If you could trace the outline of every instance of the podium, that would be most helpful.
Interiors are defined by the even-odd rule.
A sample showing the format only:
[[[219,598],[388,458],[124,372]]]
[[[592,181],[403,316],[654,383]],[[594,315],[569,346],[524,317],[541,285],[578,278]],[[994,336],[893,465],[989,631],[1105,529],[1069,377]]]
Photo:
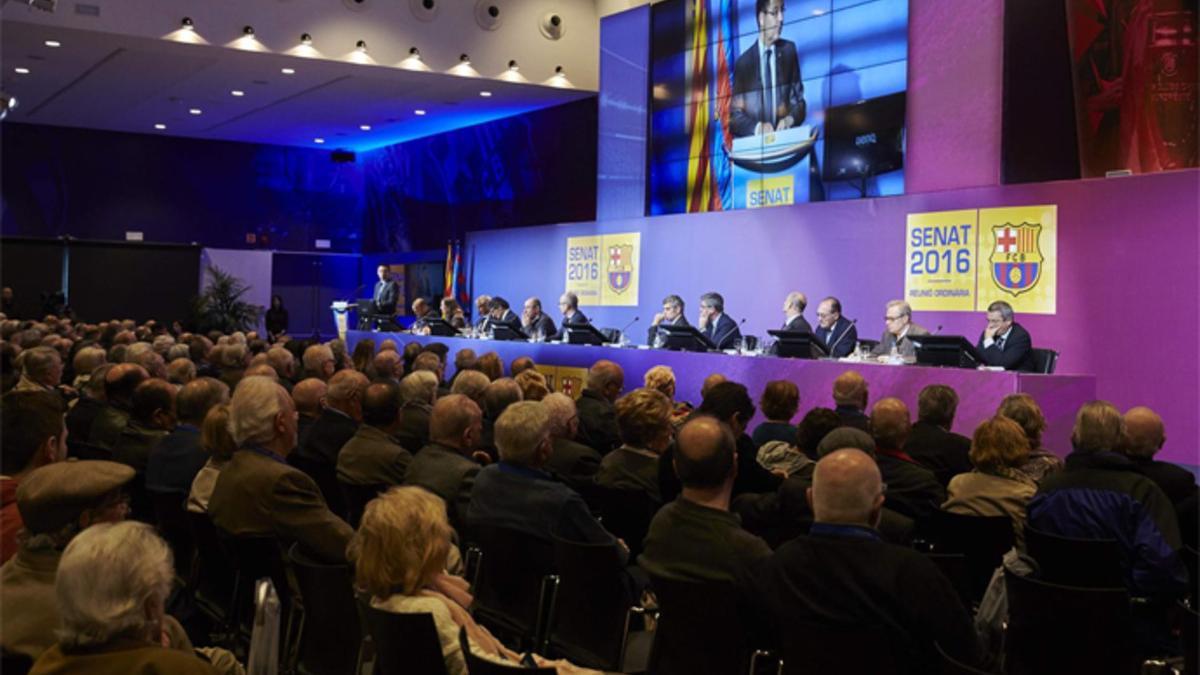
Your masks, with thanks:
[[[733,166],[734,207],[739,209],[786,205],[809,202],[810,196],[810,182],[811,152],[817,139],[810,125],[800,125],[783,131],[734,139],[730,154]]]
[[[345,301],[333,301],[330,307],[333,313],[336,330],[339,339],[345,341],[348,328],[348,314],[351,304]]]

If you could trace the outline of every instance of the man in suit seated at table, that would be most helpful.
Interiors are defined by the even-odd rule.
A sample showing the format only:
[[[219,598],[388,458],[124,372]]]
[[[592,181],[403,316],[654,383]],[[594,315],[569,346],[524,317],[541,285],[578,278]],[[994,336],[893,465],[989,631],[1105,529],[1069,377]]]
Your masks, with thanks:
[[[820,343],[824,345],[832,357],[839,358],[847,356],[855,350],[857,342],[857,332],[854,324],[842,316],[842,307],[840,301],[836,298],[831,296],[822,300],[817,309],[818,325],[814,333]]]
[[[412,302],[411,309],[414,317],[414,321],[410,328],[412,333],[428,334],[428,319],[435,319],[440,317],[424,297],[418,297]]]
[[[724,301],[722,296],[715,292],[710,292],[701,296],[700,303],[700,315],[698,327],[701,333],[707,338],[720,350],[733,349],[742,336],[736,322],[724,313]]]
[[[483,329],[490,319],[490,308],[491,296],[485,295],[480,295],[475,300],[476,313],[475,326],[476,329]]]
[[[560,296],[558,304],[563,317],[561,325],[564,331],[569,326],[589,325],[590,321],[578,308],[578,298],[576,294],[572,292],[565,292]]]
[[[807,302],[806,295],[798,291],[794,291],[789,293],[785,299],[783,310],[785,314],[785,321],[780,330],[812,333],[812,327],[803,315]]]
[[[542,311],[542,305],[540,299],[536,297],[530,297],[524,302],[522,320],[522,327],[525,333],[532,337],[540,334],[545,340],[551,340],[557,336],[557,330],[554,321]]]
[[[503,325],[515,331],[521,332],[521,319],[511,309],[507,300],[500,296],[494,296],[489,302],[489,326]]]
[[[887,303],[885,310],[885,330],[879,342],[872,351],[871,355],[885,361],[895,351],[901,358],[915,360],[916,348],[911,338],[917,336],[930,335],[929,331],[912,321],[912,310],[908,303],[901,300],[893,300]]]
[[[987,326],[978,341],[977,348],[982,354],[986,365],[1002,367],[1007,370],[1030,372],[1034,370],[1031,338],[1027,330],[1014,321],[1014,314],[1011,305],[1003,301],[997,301],[990,304],[987,309]]]
[[[680,296],[672,294],[667,296],[662,302],[662,311],[656,314],[648,331],[648,344],[653,346],[658,336],[664,332],[659,327],[659,325],[672,325],[685,326],[690,325],[684,315],[685,303]]]

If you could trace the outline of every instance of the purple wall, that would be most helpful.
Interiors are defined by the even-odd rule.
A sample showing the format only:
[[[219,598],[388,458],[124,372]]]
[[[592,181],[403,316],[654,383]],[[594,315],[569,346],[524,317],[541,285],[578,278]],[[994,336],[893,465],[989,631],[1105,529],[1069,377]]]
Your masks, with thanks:
[[[1018,317],[1033,334],[1035,345],[1060,350],[1059,373],[1096,374],[1098,395],[1123,408],[1138,404],[1150,405],[1164,414],[1170,439],[1161,457],[1189,465],[1199,465],[1200,372],[1195,354],[1200,343],[1198,190],[1200,171],[1192,170],[1149,176],[978,188],[878,199],[808,204],[774,209],[642,218],[475,233],[467,238],[474,258],[473,292],[505,295],[516,306],[527,296],[538,295],[549,308],[564,286],[566,237],[597,233],[642,232],[639,308],[584,308],[600,325],[619,327],[640,315],[642,331],[668,292],[685,297],[689,319],[695,322],[698,296],[709,289],[723,292],[730,316],[746,320],[745,331],[759,336],[782,321],[782,298],[791,289],[803,290],[811,298],[807,318],[814,321],[816,300],[831,293],[841,298],[847,317],[860,319],[860,336],[875,338],[881,333],[884,303],[903,294],[904,222],[909,212],[1051,203],[1059,205],[1058,315]],[[977,313],[916,313],[917,323],[975,337],[984,325]]]

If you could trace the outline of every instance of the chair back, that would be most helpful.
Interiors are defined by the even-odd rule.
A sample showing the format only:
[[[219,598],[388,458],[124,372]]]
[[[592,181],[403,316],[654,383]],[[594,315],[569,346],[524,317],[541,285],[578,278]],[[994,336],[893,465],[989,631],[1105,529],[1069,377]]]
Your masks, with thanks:
[[[240,626],[248,634],[254,610],[254,592],[256,581],[262,578],[271,578],[284,615],[289,613],[296,583],[286,568],[280,540],[272,535],[233,535],[217,528],[217,535],[224,553],[236,573],[234,588],[234,602],[231,623],[235,628]]]
[[[593,492],[594,506],[600,513],[600,518],[605,528],[615,536],[625,541],[630,550],[630,560],[635,559],[641,552],[651,521],[659,506],[644,490],[617,489],[597,485]]]
[[[188,511],[186,516],[196,553],[193,574],[193,586],[198,607],[213,620],[220,624],[226,624],[230,619],[235,587],[236,571],[224,553],[224,548],[216,529],[207,513],[198,513]]]
[[[1016,574],[1005,568],[1006,591],[1009,608],[1008,630],[1005,641],[1005,662],[1008,675],[1052,673],[1107,673],[1113,675],[1138,673],[1139,661],[1133,640],[1134,632],[1129,596],[1124,588],[1089,588],[1066,586]]]
[[[375,647],[377,675],[446,675],[447,672],[440,642],[432,614],[424,613],[396,613],[370,607],[367,599],[360,599],[359,603],[367,628]]]
[[[81,441],[68,440],[69,452],[69,456],[81,460],[100,460],[113,461],[113,455],[111,449],[102,446]]]
[[[195,547],[185,508],[187,495],[179,492],[164,492],[150,491],[149,495],[157,527],[172,551],[177,574],[185,580],[192,581],[192,570]]]
[[[32,669],[33,661],[28,655],[12,652],[5,649],[0,654],[0,673],[7,675],[26,675]]]
[[[1059,354],[1056,350],[1040,348],[1031,348],[1031,356],[1033,363],[1034,372],[1044,374],[1054,374]]]
[[[460,629],[459,639],[461,648],[467,667],[467,672],[471,675],[556,675],[557,669],[552,667],[542,668],[529,668],[515,663],[511,666],[499,664],[482,658],[475,654],[471,648],[465,629]]]
[[[1125,586],[1124,555],[1118,541],[1109,539],[1080,539],[1061,536],[1033,528],[1027,522],[1024,531],[1027,552],[1037,562],[1040,579],[1051,583],[1088,588],[1117,588]]]
[[[305,617],[300,636],[299,667],[310,675],[336,675],[343,673],[356,672],[362,640],[362,631],[355,603],[351,568],[344,564],[334,565],[319,563],[301,552],[297,543],[288,549],[288,561],[296,580],[299,597],[298,601],[303,607]]]
[[[1181,627],[1181,645],[1183,649],[1184,662],[1183,675],[1200,675],[1200,646],[1197,641],[1200,637],[1200,616],[1195,609],[1197,600],[1193,599],[1191,603],[1179,603],[1182,616]]]
[[[970,609],[975,601],[974,593],[969,564],[967,556],[960,553],[943,553],[929,552],[924,554],[937,567],[949,581],[958,595],[965,608]]]
[[[935,643],[935,647],[941,659],[941,675],[992,675],[988,671],[982,670],[962,662],[947,653],[939,643]]]
[[[481,552],[473,589],[476,617],[491,628],[513,637],[523,644],[531,646],[543,642],[546,613],[544,606],[546,578],[554,573],[554,552],[552,543],[523,532],[501,526],[473,524],[468,531],[468,540]]]
[[[981,517],[938,511],[933,518],[934,538],[934,553],[958,553],[965,556],[967,576],[970,590],[970,600],[967,604],[981,600],[996,569],[1001,564],[1003,557],[1014,545],[1014,532],[1011,518],[1004,516]]]
[[[346,511],[347,522],[356,529],[360,523],[366,504],[390,487],[384,483],[364,485],[350,484],[338,480],[338,485],[342,495]]]
[[[629,629],[630,608],[637,604],[637,597],[630,584],[628,575],[621,563],[617,547],[611,544],[588,544],[556,539],[554,543],[554,562],[558,580],[548,620],[550,641],[555,653],[562,654],[573,663],[600,670],[621,671],[625,644]]]
[[[292,452],[287,459],[288,463],[308,475],[317,485],[324,499],[329,510],[343,519],[347,519],[346,507],[336,475],[336,467],[328,462],[314,460]]]
[[[813,623],[789,627],[782,645],[782,674],[787,675],[807,675],[811,673],[837,673],[841,675],[894,675],[899,672],[897,668],[897,654],[892,645],[894,636],[883,628],[869,625],[840,625],[820,623]],[[865,644],[871,647],[864,649]]]
[[[748,635],[739,628],[745,625],[738,601],[739,595],[732,584],[721,582],[686,582],[653,577],[650,583],[657,597],[660,613],[651,651],[649,672],[658,675],[691,675],[695,673],[720,673],[730,675],[741,675],[747,672],[751,655]]]

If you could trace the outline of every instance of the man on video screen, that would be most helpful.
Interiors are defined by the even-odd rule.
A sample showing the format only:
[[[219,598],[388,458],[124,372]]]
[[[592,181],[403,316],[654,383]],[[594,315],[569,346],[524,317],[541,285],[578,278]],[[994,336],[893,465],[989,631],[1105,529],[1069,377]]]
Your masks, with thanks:
[[[732,130],[735,137],[766,134],[800,125],[805,118],[806,111],[800,67],[795,44],[780,37],[784,21],[784,0],[756,0],[756,16],[759,33],[756,42],[738,57],[735,64],[732,106]]]

